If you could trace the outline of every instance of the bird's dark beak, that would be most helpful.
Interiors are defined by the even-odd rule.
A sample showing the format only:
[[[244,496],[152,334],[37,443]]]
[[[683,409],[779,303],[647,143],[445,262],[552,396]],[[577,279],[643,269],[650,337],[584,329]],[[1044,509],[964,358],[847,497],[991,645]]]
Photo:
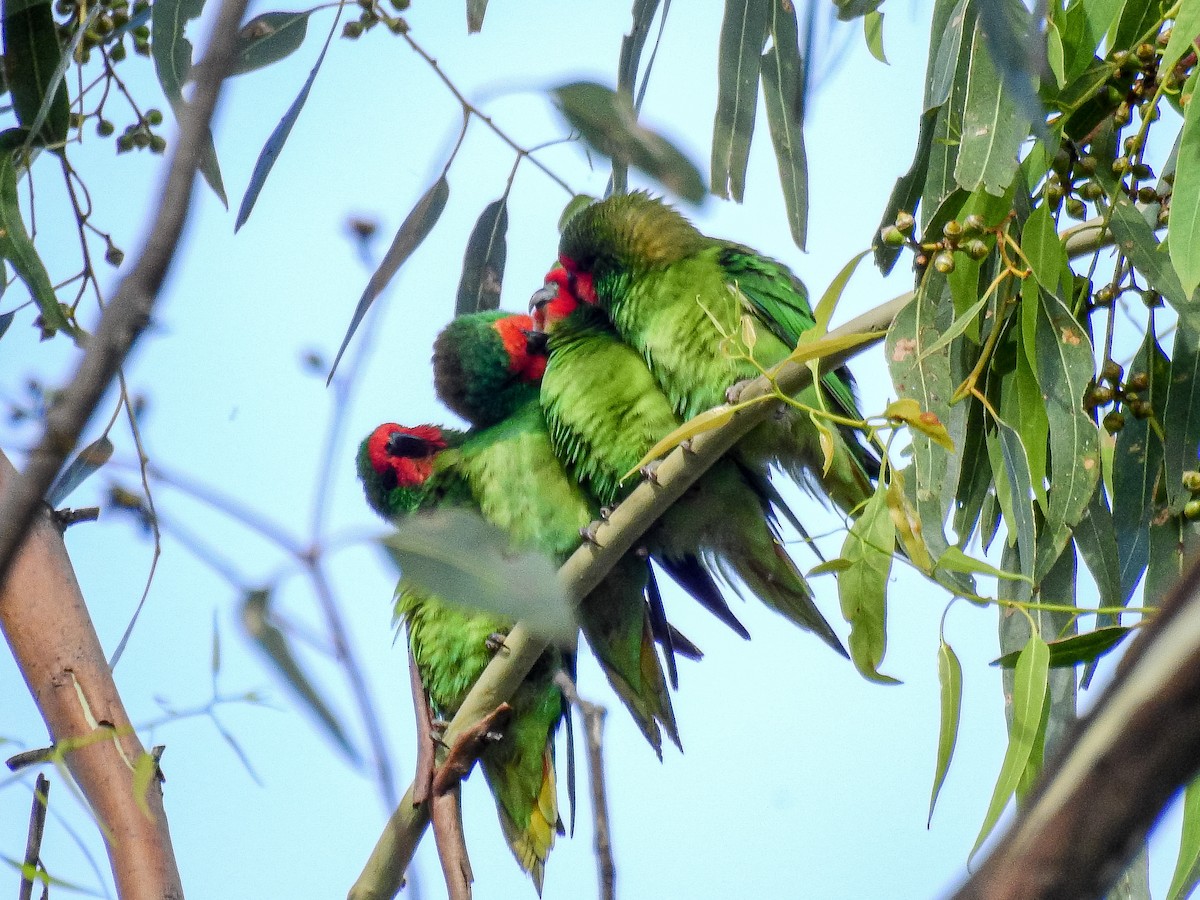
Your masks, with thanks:
[[[557,296],[558,288],[556,284],[551,283],[545,285],[533,294],[529,303],[529,310],[533,312],[550,302]]]
[[[525,332],[526,336],[526,350],[529,355],[538,356],[546,355],[548,351],[548,340],[549,336],[545,331],[533,330]]]
[[[389,455],[407,458],[424,458],[432,455],[433,449],[429,442],[419,437],[401,432],[394,432],[387,441],[386,450]]]

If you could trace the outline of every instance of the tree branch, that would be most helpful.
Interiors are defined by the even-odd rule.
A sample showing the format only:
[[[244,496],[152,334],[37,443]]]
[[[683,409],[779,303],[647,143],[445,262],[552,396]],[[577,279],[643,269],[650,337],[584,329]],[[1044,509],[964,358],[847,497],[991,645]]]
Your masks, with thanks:
[[[686,449],[678,446],[657,466],[655,482],[643,481],[596,529],[595,542],[584,542],[561,567],[558,573],[567,595],[577,602],[595,588],[616,563],[653,524],[700,477],[737,442],[778,408],[781,401],[757,402],[740,409],[721,426],[697,435]],[[448,744],[511,696],[547,646],[519,621],[504,640],[508,652],[494,657],[471,689],[445,733]],[[349,900],[390,900],[403,884],[403,877],[428,822],[427,808],[411,806],[412,787],[388,822],[362,873],[349,892]],[[812,383],[812,372],[807,365],[785,363],[746,386],[738,399],[741,403],[774,394],[777,389],[786,394],[796,394]],[[886,331],[900,311],[916,296],[909,291],[828,332],[830,339]],[[1112,237],[1099,217],[1064,231],[1061,236],[1071,259],[1090,254],[1112,243]],[[820,372],[834,369],[882,340],[876,338],[820,359]]]
[[[1015,900],[1019,898],[1102,897],[1145,842],[1146,835],[1170,799],[1200,771],[1200,560],[1198,556],[1162,605],[1161,611],[1140,633],[1121,662],[1117,675],[1091,712],[1076,724],[1058,758],[1046,771],[1015,822],[977,872],[955,896],[955,900]]]
[[[43,504],[0,590],[0,626],[56,746],[74,748],[64,753],[64,761],[102,826],[118,895],[125,900],[182,900],[183,891],[172,849],[159,782],[153,778],[143,791],[135,785],[135,766],[145,753],[123,706],[87,610],[62,539],[47,508]],[[7,489],[18,476],[7,458],[0,454],[0,489]]]
[[[224,0],[213,28],[206,57],[193,70],[194,93],[181,116],[179,138],[161,193],[162,200],[137,262],[102,315],[96,332],[86,339],[86,350],[71,383],[59,394],[47,412],[43,434],[19,478],[9,478],[0,500],[0,583],[2,583],[46,493],[137,338],[149,324],[154,305],[173,258],[188,214],[194,181],[224,75],[228,71],[247,0]]]

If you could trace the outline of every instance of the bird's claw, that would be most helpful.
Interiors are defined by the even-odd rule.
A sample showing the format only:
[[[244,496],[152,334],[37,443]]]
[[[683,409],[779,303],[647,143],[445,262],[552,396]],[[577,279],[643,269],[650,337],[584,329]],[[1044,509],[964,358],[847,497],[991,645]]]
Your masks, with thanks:
[[[686,453],[691,454],[695,452],[694,449],[693,438],[688,438],[680,442],[679,447]]]
[[[582,527],[579,532],[582,539],[586,542],[595,545],[599,545],[598,534],[598,530],[601,522],[597,521],[593,521],[586,526]]]
[[[725,394],[726,401],[731,404],[737,404],[740,400],[742,394],[746,388],[754,379],[745,379],[737,382],[726,389]]]
[[[499,632],[492,632],[485,640],[485,647],[490,653],[495,654],[504,649],[508,649],[505,643],[506,634]]]
[[[612,514],[614,507],[608,506],[602,506],[599,511],[601,521],[607,521]]]
[[[661,464],[661,460],[653,460],[639,469],[640,474],[649,482],[656,485],[660,483],[657,473],[658,468]]]

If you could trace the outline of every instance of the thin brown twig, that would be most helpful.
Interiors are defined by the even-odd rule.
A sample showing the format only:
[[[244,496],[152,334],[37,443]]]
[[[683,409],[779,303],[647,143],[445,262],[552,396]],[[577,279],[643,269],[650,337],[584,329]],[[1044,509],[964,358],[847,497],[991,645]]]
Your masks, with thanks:
[[[432,796],[429,802],[432,828],[449,900],[471,900],[472,893],[471,885],[474,879],[467,850],[461,812],[461,784],[456,783],[451,790]]]
[[[607,711],[604,706],[581,699],[574,682],[565,671],[560,670],[555,677],[555,681],[570,704],[578,709],[583,720],[589,768],[589,778],[593,811],[594,847],[597,862],[600,900],[615,900],[616,869],[612,847],[603,756],[603,729]]]
[[[431,793],[435,762],[434,743],[432,733],[432,714],[424,687],[410,645],[408,655],[411,687],[416,721],[417,748],[415,768],[413,800],[414,804],[424,803]]]
[[[43,836],[48,803],[49,780],[43,774],[39,774],[36,782],[30,816],[30,820],[22,876],[17,900],[31,900],[34,881],[33,874],[39,868],[41,843]]]

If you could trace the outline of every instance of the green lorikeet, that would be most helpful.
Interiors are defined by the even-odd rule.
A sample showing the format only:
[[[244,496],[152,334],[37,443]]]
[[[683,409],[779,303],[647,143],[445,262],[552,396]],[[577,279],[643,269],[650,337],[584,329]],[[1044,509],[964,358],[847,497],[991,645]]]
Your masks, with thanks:
[[[581,533],[599,514],[599,508],[568,475],[554,454],[538,398],[538,386],[545,364],[544,354],[530,353],[531,318],[499,312],[480,312],[455,318],[435,339],[433,360],[435,388],[443,402],[473,425],[472,433],[459,449],[460,458],[454,467],[466,481],[483,517],[509,534],[518,549],[537,549],[560,563],[581,544]],[[660,726],[678,746],[678,734],[644,598],[651,572],[647,561],[629,553],[582,602],[578,611],[581,629],[609,681],[653,747],[661,754]]]
[[[568,275],[568,288],[579,300],[602,307],[623,339],[641,354],[676,412],[685,420],[725,402],[728,388],[760,374],[754,363],[729,352],[726,337],[740,335],[744,315],[754,326],[753,360],[766,369],[784,360],[814,320],[803,283],[784,265],[737,244],[705,236],[673,208],[644,192],[612,196],[585,208],[567,222],[560,239],[559,258]],[[880,463],[856,430],[835,425],[827,429],[831,461],[826,473],[820,431],[807,413],[790,408],[782,420],[766,422],[740,444],[746,458],[775,464],[804,485],[812,478],[841,509],[851,511],[871,495]],[[797,396],[801,404],[860,420],[848,370],[832,372]]]
[[[522,868],[529,871],[540,894],[546,859],[561,825],[557,809],[553,737],[564,712],[564,698],[552,678],[563,662],[559,650],[551,648],[546,651],[509,700],[513,713],[502,739],[488,747],[481,756],[481,769],[494,797],[504,836]],[[361,445],[356,462],[369,504],[388,521],[419,510],[445,505],[472,504],[470,486],[454,464],[466,436],[431,425],[408,427],[390,423],[377,427]],[[501,617],[444,602],[401,580],[396,595],[395,616],[406,624],[411,652],[433,712],[444,719],[452,717],[492,657],[492,635],[508,632],[513,623]]]
[[[638,352],[620,339],[604,312],[595,305],[580,303],[568,289],[569,276],[563,268],[555,268],[533,300],[535,326],[547,331],[549,356],[539,396],[556,450],[570,472],[606,505],[618,503],[633,487],[620,482],[657,442],[682,423]],[[662,518],[646,539],[655,556],[672,557],[697,552],[734,587],[740,582],[770,607],[796,624],[813,632],[843,656],[847,651],[815,605],[810,588],[783,547],[774,526],[771,505],[774,494],[767,478],[731,456],[717,462]]]

